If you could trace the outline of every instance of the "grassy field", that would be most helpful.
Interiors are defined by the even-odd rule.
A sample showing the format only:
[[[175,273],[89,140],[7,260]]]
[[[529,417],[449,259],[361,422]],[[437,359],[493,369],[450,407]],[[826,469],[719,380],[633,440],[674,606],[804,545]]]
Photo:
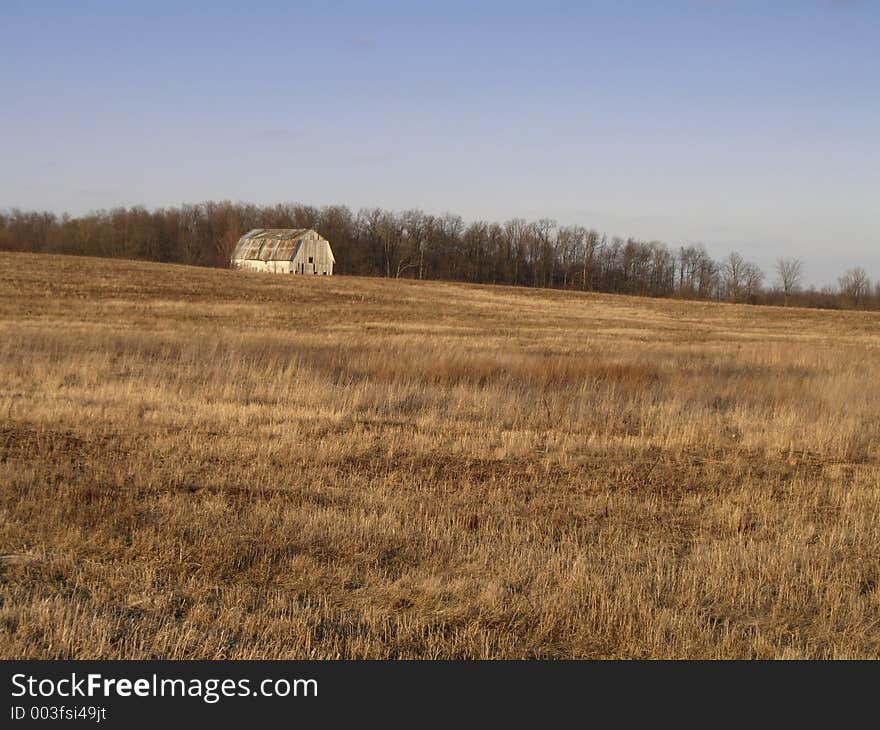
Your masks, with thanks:
[[[0,657],[165,658],[873,657],[880,653],[880,315],[679,302],[534,290],[353,278],[300,278],[95,259],[0,253]]]

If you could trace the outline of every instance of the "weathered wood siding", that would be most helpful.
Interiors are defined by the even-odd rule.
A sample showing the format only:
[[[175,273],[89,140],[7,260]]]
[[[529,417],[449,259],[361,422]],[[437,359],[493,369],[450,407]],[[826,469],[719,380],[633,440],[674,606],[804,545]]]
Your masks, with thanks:
[[[328,242],[313,231],[308,231],[301,239],[302,243],[298,248],[291,263],[292,265],[293,273],[320,275],[333,275],[333,256]]]

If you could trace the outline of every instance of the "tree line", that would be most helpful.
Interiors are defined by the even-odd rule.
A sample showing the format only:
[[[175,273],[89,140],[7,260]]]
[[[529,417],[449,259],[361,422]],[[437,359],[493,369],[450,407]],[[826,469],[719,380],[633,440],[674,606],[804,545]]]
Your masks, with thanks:
[[[760,268],[735,252],[718,261],[701,245],[669,246],[660,242],[608,236],[594,229],[543,218],[532,222],[517,217],[503,222],[467,221],[452,213],[436,216],[417,210],[398,212],[371,207],[355,212],[344,206],[314,207],[300,204],[258,205],[220,201],[151,210],[139,206],[95,212],[76,217],[16,209],[0,214],[0,250],[131,258],[196,265],[226,267],[239,236],[253,228],[313,228],[330,241],[337,260],[337,274],[448,280],[708,300],[834,308],[880,308],[880,282],[872,283],[866,271],[858,266],[843,273],[834,285],[821,288],[803,287],[803,268],[798,258],[779,259],[770,280]]]

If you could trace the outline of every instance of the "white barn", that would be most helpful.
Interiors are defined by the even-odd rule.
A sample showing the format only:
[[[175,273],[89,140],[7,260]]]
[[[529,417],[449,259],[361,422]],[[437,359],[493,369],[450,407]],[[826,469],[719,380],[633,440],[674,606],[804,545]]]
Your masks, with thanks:
[[[325,275],[332,275],[335,261],[329,242],[312,229],[254,229],[242,236],[235,247],[230,261],[232,268],[275,273]]]

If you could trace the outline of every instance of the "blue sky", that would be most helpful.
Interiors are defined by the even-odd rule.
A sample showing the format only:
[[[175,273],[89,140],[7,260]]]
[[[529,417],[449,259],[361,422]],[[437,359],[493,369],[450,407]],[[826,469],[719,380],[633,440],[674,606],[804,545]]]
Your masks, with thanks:
[[[811,282],[832,282],[846,267],[861,264],[880,279],[880,49],[880,3],[864,0],[698,0],[504,3],[414,2],[56,2],[0,0],[0,206],[79,212],[121,205],[157,206],[212,199],[413,208],[493,220],[517,215],[590,225],[608,233],[681,243],[702,242],[717,256],[736,248],[770,272],[777,256],[799,255]]]

